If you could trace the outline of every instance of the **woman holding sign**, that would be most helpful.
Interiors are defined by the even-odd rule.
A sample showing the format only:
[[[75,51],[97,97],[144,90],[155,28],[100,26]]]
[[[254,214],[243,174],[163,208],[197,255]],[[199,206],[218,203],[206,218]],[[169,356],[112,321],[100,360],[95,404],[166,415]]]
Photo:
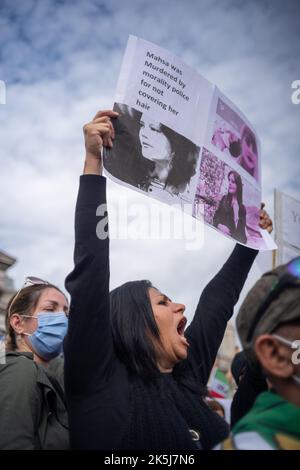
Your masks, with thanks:
[[[81,177],[75,217],[75,267],[66,280],[66,286],[71,295],[69,327],[64,346],[65,354],[65,381],[70,423],[72,448],[81,449],[137,449],[194,450],[211,448],[228,434],[228,427],[224,420],[213,412],[204,401],[206,385],[229,319],[257,252],[245,247],[237,246],[221,270],[203,291],[192,323],[186,331],[185,306],[172,300],[164,293],[145,280],[129,282],[109,292],[109,247],[106,206],[106,180],[102,176],[101,146],[112,148],[115,132],[111,120],[118,121],[118,113],[111,111],[98,112],[93,121],[84,126],[86,153],[84,173]],[[270,222],[265,212],[261,212],[261,226],[270,228]]]

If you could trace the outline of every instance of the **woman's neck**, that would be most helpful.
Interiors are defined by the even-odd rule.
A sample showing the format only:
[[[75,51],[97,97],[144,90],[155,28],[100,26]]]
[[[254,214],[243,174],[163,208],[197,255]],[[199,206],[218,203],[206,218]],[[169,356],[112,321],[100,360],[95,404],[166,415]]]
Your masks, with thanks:
[[[33,352],[25,342],[21,342],[23,343],[19,343],[16,349],[16,352],[23,353],[29,353],[33,354],[33,361],[44,366],[45,367],[47,367],[48,363],[48,361],[46,361]]]

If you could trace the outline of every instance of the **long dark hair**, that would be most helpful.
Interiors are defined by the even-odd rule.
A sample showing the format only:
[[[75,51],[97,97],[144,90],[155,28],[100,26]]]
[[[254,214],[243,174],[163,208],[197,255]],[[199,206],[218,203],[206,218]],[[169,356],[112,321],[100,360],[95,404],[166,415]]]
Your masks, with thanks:
[[[172,187],[175,193],[183,192],[192,177],[196,173],[196,169],[199,153],[199,148],[192,142],[183,136],[175,132],[166,126],[162,124],[160,126],[162,132],[169,140],[171,147],[171,152],[173,155],[170,172],[169,173],[165,185]]]
[[[153,287],[150,281],[146,280],[128,282],[110,292],[110,304],[111,324],[115,350],[119,358],[127,367],[131,372],[140,376],[145,379],[151,379],[157,376],[159,372],[157,367],[153,339],[160,341],[159,331],[152,310],[149,294],[149,288]]]
[[[236,172],[232,170],[232,171],[229,172],[227,176],[229,181],[229,178],[231,174],[234,176],[234,180],[237,186],[237,200],[240,207],[243,205],[243,186],[241,176]],[[232,199],[232,195],[230,194],[228,194],[228,197],[231,205]]]

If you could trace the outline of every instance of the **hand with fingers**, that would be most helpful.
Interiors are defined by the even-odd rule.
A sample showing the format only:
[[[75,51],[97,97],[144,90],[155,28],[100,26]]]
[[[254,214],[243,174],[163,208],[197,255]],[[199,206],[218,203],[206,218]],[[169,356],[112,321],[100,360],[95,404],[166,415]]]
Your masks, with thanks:
[[[273,222],[266,210],[264,209],[265,205],[265,203],[261,203],[261,208],[259,214],[260,218],[259,225],[262,229],[266,229],[270,234],[273,230]]]
[[[86,154],[85,159],[84,174],[102,174],[102,163],[101,150],[103,146],[109,148],[113,148],[113,140],[115,136],[114,129],[111,120],[118,117],[119,113],[111,110],[98,111],[93,120],[84,125],[83,129],[85,141]]]

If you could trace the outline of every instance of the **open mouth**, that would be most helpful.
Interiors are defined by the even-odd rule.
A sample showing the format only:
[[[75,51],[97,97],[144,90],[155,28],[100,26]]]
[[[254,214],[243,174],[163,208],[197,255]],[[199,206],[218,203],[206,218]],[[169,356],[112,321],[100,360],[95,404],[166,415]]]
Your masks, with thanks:
[[[183,336],[184,334],[185,327],[187,322],[187,320],[184,316],[179,322],[179,324],[177,326],[177,331],[180,336]]]

